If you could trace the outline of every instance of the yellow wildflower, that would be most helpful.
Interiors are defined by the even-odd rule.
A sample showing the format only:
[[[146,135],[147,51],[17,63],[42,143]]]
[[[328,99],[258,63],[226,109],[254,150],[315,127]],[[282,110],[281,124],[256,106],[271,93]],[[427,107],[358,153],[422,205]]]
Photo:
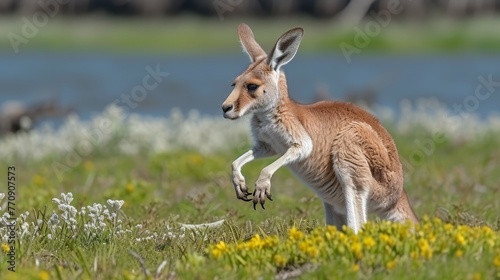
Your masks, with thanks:
[[[338,232],[336,227],[335,226],[327,225],[326,228],[327,232],[331,234],[336,234]]]
[[[465,225],[459,225],[457,228],[458,231],[461,232],[465,232],[470,231],[471,228]]]
[[[489,227],[487,226],[482,226],[481,229],[482,233],[486,235],[490,235],[491,234],[495,232]]]
[[[427,237],[430,242],[431,243],[435,243],[436,239],[436,235],[432,232],[431,232],[427,234],[429,236]]]
[[[293,240],[299,240],[303,238],[304,237],[304,233],[299,230],[294,226],[289,231],[289,237]]]
[[[220,241],[216,246],[216,248],[222,251],[228,250],[227,249],[227,245],[224,241]]]
[[[277,267],[283,267],[285,266],[287,262],[285,258],[285,257],[282,256],[278,254],[276,255],[275,255],[273,259],[274,259],[274,262]]]
[[[498,255],[494,258],[493,263],[493,265],[498,268],[500,268],[500,255]]]
[[[357,272],[361,269],[360,268],[359,264],[353,264],[351,267],[351,271],[353,272]]]
[[[347,244],[351,242],[350,241],[346,234],[345,234],[341,232],[340,232],[336,238],[339,242],[339,243],[343,244]]]
[[[408,237],[410,233],[410,231],[408,227],[404,224],[397,224],[399,225],[395,225],[399,227],[398,229],[400,237],[400,239],[404,239]]]
[[[253,249],[257,248],[258,249],[262,249],[262,248],[266,243],[262,239],[259,234],[257,234],[254,236],[247,242],[248,246],[249,249]]]
[[[132,182],[128,182],[125,188],[125,189],[127,193],[132,193],[134,190],[134,184]]]
[[[10,246],[8,244],[4,243],[1,245],[2,252],[3,251],[5,253],[9,253],[10,251]]]
[[[227,251],[227,245],[224,241],[220,241],[219,243],[215,245],[215,246],[212,250],[212,255],[216,258],[220,257],[223,253]]]
[[[301,241],[299,245],[299,249],[303,252],[307,254],[309,257],[314,258],[318,256],[319,255],[319,251],[316,245],[309,241]]]
[[[216,249],[213,249],[212,252],[213,257],[218,258],[221,256],[222,252]]]
[[[189,163],[196,166],[199,165],[201,165],[203,162],[203,157],[199,154],[192,154],[194,155],[190,155],[188,159]]]
[[[50,279],[50,275],[47,271],[43,270],[44,271],[40,271],[38,274],[38,279],[42,280],[46,280]]]
[[[451,231],[453,229],[453,225],[448,223],[446,223],[444,227],[445,231]]]
[[[395,239],[384,233],[380,235],[380,240],[381,240],[391,247],[393,247],[394,246],[396,242],[395,243]]]
[[[218,258],[221,256],[222,252],[217,249],[214,248],[212,251],[212,253],[213,257]]]
[[[455,240],[458,244],[462,246],[466,245],[466,241],[463,235],[459,233],[458,232],[455,236]]]
[[[384,233],[380,235],[380,240],[382,240],[382,241],[387,243],[388,242],[390,238],[387,234]]]
[[[392,260],[386,263],[386,268],[389,270],[391,270],[395,268],[397,264],[396,260]]]
[[[443,224],[443,222],[440,218],[435,217],[432,219],[432,223],[435,225],[433,226],[439,226]]]
[[[475,280],[481,280],[482,278],[480,273],[478,272],[477,272],[473,274],[472,279]]]
[[[310,237],[312,238],[308,239],[310,243],[316,247],[316,248],[320,248],[327,247],[328,245],[324,239],[320,237]]]
[[[237,251],[241,251],[246,250],[248,246],[247,247],[247,243],[241,242],[236,244],[236,249]]]
[[[464,252],[463,251],[459,249],[459,251],[458,249],[455,253],[455,257],[460,258],[462,257]]]
[[[313,246],[312,246],[310,247],[309,247],[306,253],[310,256],[308,257],[314,258],[318,257],[319,253],[319,249],[317,247]]]
[[[361,259],[363,257],[362,252],[362,247],[361,243],[357,242],[352,243],[351,248],[351,250],[353,254],[357,259]]]
[[[491,248],[495,246],[495,240],[490,238],[489,237],[486,241],[486,245],[487,243],[490,248]]]
[[[376,243],[374,239],[370,236],[363,238],[363,245],[367,247],[369,249],[373,247]]]
[[[33,178],[33,184],[39,187],[43,185],[44,185],[45,182],[45,178],[43,176],[36,174]]]
[[[433,255],[433,253],[431,249],[430,248],[426,248],[428,249],[422,250],[422,256],[427,259],[431,259]]]
[[[263,242],[263,246],[266,247],[272,247],[279,243],[279,239],[278,236],[270,236],[266,238],[265,238]]]
[[[432,254],[433,254],[431,249],[427,240],[423,239],[420,239],[418,242],[418,246],[421,252],[421,254],[424,258],[428,259],[432,258]]]

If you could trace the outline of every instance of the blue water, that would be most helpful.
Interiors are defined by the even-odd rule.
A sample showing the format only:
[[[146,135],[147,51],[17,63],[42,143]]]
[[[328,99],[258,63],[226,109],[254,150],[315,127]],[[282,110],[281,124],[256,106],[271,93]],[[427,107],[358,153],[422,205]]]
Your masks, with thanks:
[[[73,108],[84,119],[100,111],[108,104],[124,95],[130,95],[133,88],[142,84],[147,65],[155,69],[158,64],[161,71],[170,73],[155,89],[148,91],[145,99],[130,111],[155,116],[167,116],[172,108],[179,108],[184,111],[195,109],[205,115],[221,115],[220,105],[230,92],[232,79],[249,65],[245,54],[189,56],[161,55],[128,55],[101,53],[56,54],[52,53],[23,53],[18,55],[0,54],[0,104],[9,100],[17,100],[30,104],[52,97],[64,106]],[[479,83],[478,77],[492,75],[495,81],[500,81],[500,55],[491,56],[471,54],[451,55],[361,55],[354,57],[351,65],[339,54],[328,54],[308,55],[299,53],[294,60],[284,67],[288,79],[290,95],[297,101],[306,103],[314,100],[318,87],[326,88],[334,99],[344,99],[348,92],[370,88],[375,90],[377,104],[397,109],[402,99],[436,98],[451,108],[455,104],[462,104],[467,97],[473,95]],[[487,100],[481,101],[476,113],[483,117],[500,111],[500,87],[496,87],[494,92]]]

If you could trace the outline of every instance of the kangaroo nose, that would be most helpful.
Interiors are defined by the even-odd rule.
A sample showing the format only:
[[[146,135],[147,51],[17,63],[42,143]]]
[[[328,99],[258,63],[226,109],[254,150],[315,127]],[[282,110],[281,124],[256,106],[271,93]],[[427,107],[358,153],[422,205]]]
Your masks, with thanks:
[[[233,110],[233,105],[231,104],[224,104],[222,107],[223,112],[225,113],[231,110],[232,108]]]

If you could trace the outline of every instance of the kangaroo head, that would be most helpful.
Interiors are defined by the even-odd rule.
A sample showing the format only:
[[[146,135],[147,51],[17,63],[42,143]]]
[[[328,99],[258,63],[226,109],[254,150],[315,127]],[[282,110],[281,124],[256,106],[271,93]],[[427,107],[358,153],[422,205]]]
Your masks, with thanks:
[[[280,74],[280,68],[292,60],[298,49],[303,33],[303,28],[295,28],[288,31],[281,36],[270,53],[266,54],[259,44],[255,40],[253,33],[249,26],[245,24],[241,24],[238,28],[238,34],[244,51],[249,55],[251,62],[250,66],[233,81],[233,89],[222,105],[224,117],[230,119],[236,119],[246,114],[256,112],[264,112],[270,110],[276,106],[280,98],[279,81],[285,78],[283,73]]]

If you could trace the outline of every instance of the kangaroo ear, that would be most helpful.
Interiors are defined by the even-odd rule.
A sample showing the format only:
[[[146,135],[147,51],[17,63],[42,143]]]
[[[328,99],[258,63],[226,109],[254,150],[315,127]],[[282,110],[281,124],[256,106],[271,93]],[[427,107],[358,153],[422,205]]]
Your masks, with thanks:
[[[278,40],[276,44],[271,52],[268,57],[268,63],[271,68],[276,71],[279,71],[280,67],[286,64],[293,59],[297,51],[304,32],[302,28],[295,28],[290,30],[281,36]]]
[[[239,25],[238,29],[238,33],[243,49],[249,56],[252,62],[256,61],[260,58],[262,58],[266,56],[265,52],[255,40],[254,35],[252,31],[249,26],[243,23]]]

